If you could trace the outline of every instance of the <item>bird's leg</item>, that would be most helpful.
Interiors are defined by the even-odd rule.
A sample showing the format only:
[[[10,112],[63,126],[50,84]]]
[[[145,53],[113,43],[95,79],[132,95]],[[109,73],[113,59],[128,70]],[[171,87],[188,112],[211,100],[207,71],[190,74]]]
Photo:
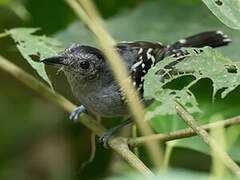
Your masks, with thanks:
[[[115,134],[118,130],[127,125],[131,123],[132,121],[132,119],[130,118],[124,121],[120,124],[112,128],[111,128],[108,130],[106,132],[102,137],[100,137],[99,141],[102,142],[103,142],[105,148],[109,149],[108,141],[111,136]]]
[[[79,106],[73,110],[70,116],[69,115],[69,119],[73,121],[75,123],[79,122],[78,121],[78,118],[79,116],[82,112],[87,113],[87,112],[86,108],[82,105],[80,106]]]

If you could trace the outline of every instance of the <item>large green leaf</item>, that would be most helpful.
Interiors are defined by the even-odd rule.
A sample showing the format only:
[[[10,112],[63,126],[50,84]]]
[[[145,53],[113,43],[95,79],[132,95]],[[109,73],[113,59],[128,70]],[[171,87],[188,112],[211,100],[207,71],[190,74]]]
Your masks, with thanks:
[[[230,27],[234,29],[240,29],[240,0],[203,0],[203,1],[216,17],[225,24]]]
[[[48,84],[52,87],[51,81],[49,79],[45,70],[44,65],[44,64],[39,62],[39,60],[44,58],[57,55],[62,49],[61,47],[61,43],[56,40],[49,38],[45,36],[40,36],[34,35],[32,34],[38,30],[39,29],[33,28],[16,28],[8,31],[16,43],[17,46],[19,50],[23,56],[28,62],[37,72]],[[38,60],[34,60],[36,57]]]
[[[175,103],[176,101],[186,108],[185,109],[192,113],[197,112],[199,109],[193,94],[190,91],[188,87],[181,90],[174,90],[166,88],[163,86],[172,81],[172,79],[179,78],[184,76],[193,75],[196,79],[195,83],[202,78],[208,78],[212,81],[213,91],[213,98],[220,89],[224,89],[220,93],[222,98],[226,96],[231,91],[237,87],[240,83],[239,62],[234,63],[230,60],[219,53],[210,47],[206,47],[201,50],[204,52],[198,53],[200,49],[187,49],[190,54],[183,61],[176,65],[176,69],[183,72],[182,73],[170,76],[169,78],[164,81],[160,80],[160,75],[156,73],[169,63],[175,61],[174,57],[169,57],[158,63],[157,63],[155,67],[151,69],[145,77],[144,93],[147,98],[152,98],[159,102],[157,106],[152,104],[147,113],[148,119],[151,119],[151,123],[156,131],[160,133],[167,132],[186,127],[185,123],[176,116],[175,107]],[[184,139],[175,141],[174,146],[188,148],[209,154],[209,148],[203,143],[201,139],[194,137],[196,138]],[[208,104],[207,108],[203,109],[204,117],[198,114],[194,114],[196,118],[201,124],[208,123],[211,116],[215,113],[220,113],[224,118],[224,111],[217,112],[218,108],[216,104],[212,105]],[[233,160],[239,160],[239,159],[236,153],[232,153]],[[165,73],[168,74],[169,69],[165,69]],[[235,109],[238,113],[239,106]],[[237,149],[236,144],[232,149]],[[208,91],[211,91],[211,89],[204,88]],[[235,108],[230,107],[232,111]],[[172,117],[168,115],[173,114]],[[185,71],[189,73],[184,73]]]
[[[223,98],[231,91],[237,87],[240,83],[240,74],[238,64],[240,63],[234,63],[230,60],[222,55],[220,53],[209,47],[204,47],[206,48],[195,50],[197,49],[186,49],[190,54],[186,56],[184,60],[176,65],[176,69],[182,73],[170,76],[168,79],[161,80],[162,76],[168,75],[172,69],[164,69],[165,66],[171,62],[176,61],[175,57],[168,57],[156,64],[154,68],[150,69],[145,77],[144,90],[144,97],[148,99],[153,99],[162,103],[151,113],[155,114],[158,112],[163,115],[168,114],[175,114],[175,103],[176,101],[185,107],[190,113],[199,112],[198,105],[194,96],[190,91],[188,86],[180,90],[166,89],[162,87],[174,79],[184,76],[193,75],[196,79],[195,83],[199,80],[205,78],[209,78],[213,83],[213,98],[214,98],[218,90],[225,88],[221,93]],[[160,76],[157,72],[160,70],[164,70],[166,72]],[[201,53],[197,53],[194,51],[204,51]],[[232,71],[228,70],[233,67]]]

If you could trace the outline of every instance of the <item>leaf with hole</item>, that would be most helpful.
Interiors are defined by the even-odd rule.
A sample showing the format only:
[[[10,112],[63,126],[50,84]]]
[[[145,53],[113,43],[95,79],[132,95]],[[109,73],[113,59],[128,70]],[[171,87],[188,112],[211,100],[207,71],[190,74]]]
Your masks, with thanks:
[[[240,0],[203,0],[203,1],[206,5],[219,20],[231,28],[236,29],[240,29]]]
[[[32,35],[39,29],[35,28],[16,28],[8,31],[16,43],[17,47],[23,56],[27,61],[48,84],[52,87],[51,81],[49,79],[45,70],[44,65],[44,64],[39,62],[39,60],[47,57],[54,56],[55,56],[62,50],[61,43],[56,40],[47,37],[43,35],[44,36]]]

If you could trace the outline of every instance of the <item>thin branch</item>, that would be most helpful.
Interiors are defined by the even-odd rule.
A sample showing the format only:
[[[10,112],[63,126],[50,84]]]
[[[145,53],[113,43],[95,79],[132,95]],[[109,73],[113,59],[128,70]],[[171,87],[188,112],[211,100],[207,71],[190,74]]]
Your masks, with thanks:
[[[33,90],[40,95],[50,102],[56,105],[65,111],[69,113],[70,113],[77,107],[69,101],[58,93],[55,93],[49,88],[29,74],[24,71],[9,61],[4,58],[0,56],[0,68],[10,74],[17,79],[23,83],[28,87]],[[145,175],[149,175],[153,173],[142,163],[140,159],[138,159],[128,148],[124,147],[128,144],[121,139],[117,138],[110,138],[109,143],[110,147],[111,147],[117,152],[122,155],[122,156],[125,160],[129,162],[129,164],[141,173]],[[99,124],[91,117],[86,114],[81,114],[79,118],[79,121],[100,137],[105,133],[105,128]],[[124,152],[121,151],[123,150]]]
[[[192,116],[186,111],[178,104],[176,102],[175,110],[176,108],[177,113],[184,121],[186,123],[194,130],[211,149],[213,153],[217,153],[216,154],[221,161],[234,173],[238,176],[240,176],[240,169],[238,165],[232,160],[226,152],[222,150],[215,140],[210,137],[206,130],[202,128],[194,118],[193,116]]]
[[[115,45],[116,44],[114,40],[104,28],[99,20],[100,19],[96,11],[92,12],[91,9],[95,9],[90,0],[84,1],[85,5],[83,6],[88,10],[85,13],[82,3],[84,2],[79,0],[80,4],[75,0],[65,0],[74,11],[79,17],[89,28],[93,32],[97,38],[101,46],[103,51],[107,58],[107,60],[113,72],[121,87],[124,91],[129,107],[136,122],[139,128],[143,135],[149,135],[153,134],[152,130],[148,124],[143,121],[145,116],[143,104],[141,102],[137,92],[133,85],[129,80],[129,75],[127,70],[124,64],[116,50]],[[160,169],[163,163],[163,154],[161,149],[159,143],[152,141],[146,141],[146,147],[149,152],[149,155],[157,169]]]
[[[153,174],[145,165],[131,150],[130,152],[127,142],[127,138],[119,137],[115,138],[114,137],[111,141],[110,147],[114,149],[116,151],[123,157],[125,157],[125,158],[129,164],[136,168],[138,171],[145,175],[153,175]]]
[[[147,141],[154,140],[158,140],[162,142],[164,142],[179,139],[195,136],[198,134],[193,130],[190,128],[185,128],[187,129],[183,129],[174,131],[168,133],[151,135],[152,136],[144,136],[136,138],[129,138],[128,143],[130,146],[134,147],[141,146]],[[227,127],[225,128],[235,125],[239,125],[240,123],[240,116],[237,116],[235,117],[221,121],[215,122],[216,123],[211,123],[204,125],[203,125],[200,127],[208,131],[209,130],[213,128],[220,127]]]
[[[10,34],[7,32],[3,32],[5,33],[0,33],[0,38],[2,38],[8,36]]]

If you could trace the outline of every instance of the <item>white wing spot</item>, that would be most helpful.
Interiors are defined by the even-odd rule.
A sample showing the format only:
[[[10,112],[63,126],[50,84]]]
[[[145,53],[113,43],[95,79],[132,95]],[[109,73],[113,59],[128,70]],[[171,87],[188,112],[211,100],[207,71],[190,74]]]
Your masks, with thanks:
[[[142,62],[142,68],[146,67],[145,66],[144,62],[143,64]]]
[[[217,33],[216,34],[224,35],[223,34],[223,32],[219,30],[215,32]]]
[[[134,80],[133,84],[134,88],[136,86],[136,82]]]
[[[152,55],[150,53],[152,50],[152,48],[149,48],[147,52],[147,59],[150,59]]]
[[[138,50],[138,54],[141,54],[143,52],[143,48],[140,48],[139,52]]]
[[[229,39],[223,39],[223,42],[231,42],[232,40],[228,38]]]
[[[141,83],[137,89],[138,91],[141,90],[141,89],[143,86]]]
[[[175,54],[178,56],[180,56],[182,54],[178,52],[178,53]]]
[[[154,55],[153,57],[151,54],[152,65],[154,65],[155,61]]]
[[[141,61],[143,60],[139,61],[134,64],[133,65],[131,68],[132,69],[137,69],[135,68],[142,64],[143,61]]]
[[[186,43],[187,40],[186,39],[182,39],[178,41],[182,44]]]

